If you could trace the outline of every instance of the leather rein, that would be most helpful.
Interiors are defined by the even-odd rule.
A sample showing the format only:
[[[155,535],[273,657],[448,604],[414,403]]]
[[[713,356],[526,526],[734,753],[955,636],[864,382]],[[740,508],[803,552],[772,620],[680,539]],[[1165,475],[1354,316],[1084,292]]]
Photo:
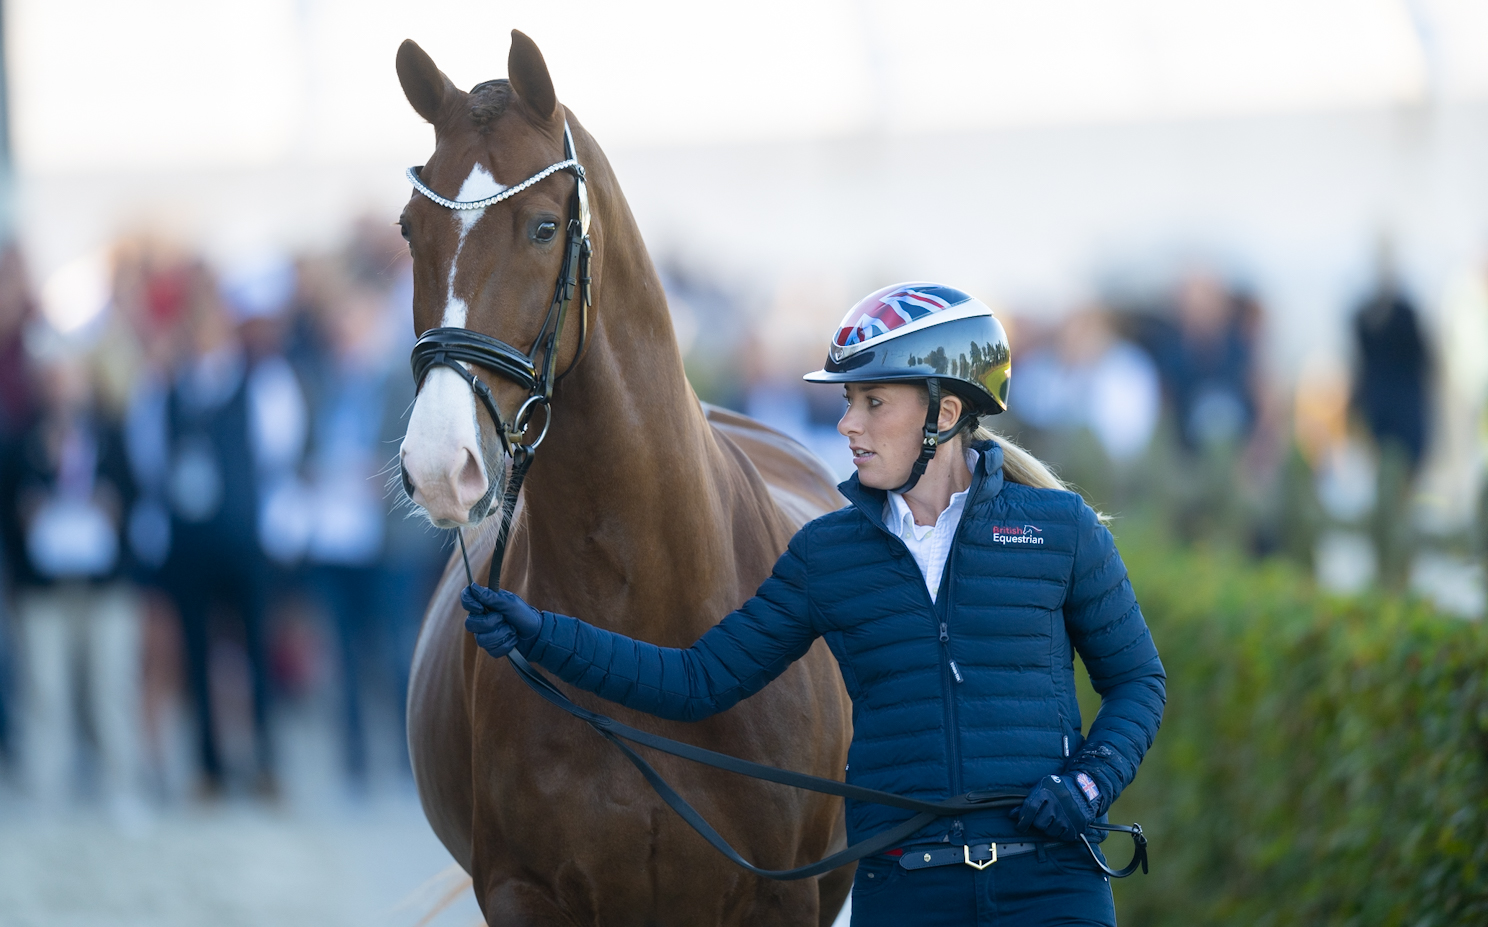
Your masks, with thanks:
[[[816,876],[896,847],[935,820],[967,812],[1020,806],[1026,796],[1022,793],[978,791],[934,803],[748,761],[640,730],[578,705],[513,649],[506,655],[520,679],[542,699],[581,720],[622,752],[666,803],[723,856],[755,875],[776,880],[795,880]],[[588,235],[590,216],[584,171],[577,158],[569,126],[564,122],[565,158],[517,185],[478,201],[447,200],[424,185],[415,166],[406,173],[418,192],[442,207],[458,210],[483,208],[509,198],[554,173],[569,171],[578,180],[571,201],[563,261],[548,314],[531,348],[525,353],[500,340],[467,329],[444,327],[427,330],[415,343],[411,360],[416,385],[437,365],[459,372],[485,407],[513,464],[503,495],[500,525],[487,578],[488,587],[497,589],[516,504],[528,469],[551,424],[553,387],[568,371],[554,377],[556,354],[569,307],[576,293],[581,300],[580,341],[569,371],[583,355],[592,298],[589,268],[592,248]],[[914,815],[902,823],[808,865],[782,870],[763,869],[746,860],[629,744],[633,743],[728,772],[810,791],[913,811]],[[1100,870],[1114,879],[1128,877],[1139,867],[1148,872],[1147,841],[1139,825],[1090,824],[1090,829],[1128,833],[1136,844],[1131,862],[1121,870],[1109,868],[1083,833],[1079,838]],[[528,396],[509,423],[502,418],[489,388],[466,365],[477,365],[528,390]],[[544,408],[544,423],[535,440],[525,441],[536,407]],[[474,581],[462,531],[455,529],[468,584]]]

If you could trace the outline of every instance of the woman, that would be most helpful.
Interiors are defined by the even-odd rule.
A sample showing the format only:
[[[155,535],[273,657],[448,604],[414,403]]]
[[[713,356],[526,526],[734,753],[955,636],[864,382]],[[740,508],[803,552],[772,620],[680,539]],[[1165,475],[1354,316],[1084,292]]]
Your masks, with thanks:
[[[855,784],[932,801],[978,790],[1029,792],[1021,808],[978,812],[938,821],[898,848],[860,862],[854,886],[854,926],[920,924],[1115,924],[1110,885],[1079,841],[1130,782],[1159,725],[1165,698],[1164,673],[1108,530],[1096,513],[1029,454],[978,426],[980,417],[1005,411],[1011,358],[1004,331],[985,304],[949,286],[915,283],[884,287],[853,306],[833,339],[826,365],[807,381],[843,384],[848,407],[837,428],[849,441],[857,474],[839,487],[852,505],[803,526],[756,595],[685,650],[659,647],[533,608],[511,593],[471,585],[463,598],[477,643],[498,658],[514,647],[568,682],[630,707],[675,720],[698,720],[757,692],[823,635],[836,656],[855,706],[847,777]],[[850,843],[906,821],[909,812],[850,800],[846,809]],[[1103,702],[1087,738],[1083,735],[1072,670],[1072,648],[1079,653]]]

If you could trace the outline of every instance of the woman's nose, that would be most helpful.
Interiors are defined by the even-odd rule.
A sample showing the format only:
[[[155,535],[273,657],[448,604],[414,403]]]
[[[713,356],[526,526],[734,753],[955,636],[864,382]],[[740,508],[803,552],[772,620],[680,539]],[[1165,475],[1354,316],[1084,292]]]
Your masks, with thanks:
[[[839,420],[837,429],[841,435],[848,437],[861,433],[861,428],[858,421],[858,417],[854,415],[852,410],[848,409]]]

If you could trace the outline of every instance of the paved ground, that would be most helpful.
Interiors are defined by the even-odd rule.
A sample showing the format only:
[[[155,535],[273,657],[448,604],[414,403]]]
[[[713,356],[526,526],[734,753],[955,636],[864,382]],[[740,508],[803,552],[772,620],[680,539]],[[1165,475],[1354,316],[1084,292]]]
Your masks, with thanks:
[[[389,718],[373,719],[382,730],[373,740],[373,774],[365,795],[354,797],[340,773],[334,704],[325,698],[280,710],[277,727],[283,798],[273,807],[240,795],[207,806],[188,798],[191,775],[189,728],[176,728],[162,792],[130,814],[108,813],[88,793],[84,774],[74,808],[44,813],[0,780],[0,927],[415,927],[440,897],[465,879],[426,823],[406,770],[392,747],[396,740]],[[473,895],[464,889],[429,927],[474,927],[482,922]]]
[[[99,813],[79,812],[47,819],[13,806],[0,816],[0,922],[9,927],[292,927],[373,927],[412,927],[463,874],[448,869],[452,862],[431,832],[412,798],[322,815],[293,814],[244,803],[203,810],[180,810],[122,828]],[[473,895],[463,890],[454,904],[431,922],[436,927],[471,927],[482,923]],[[846,910],[838,924],[847,927]]]
[[[276,811],[245,803],[204,810],[178,810],[121,827],[97,813],[74,812],[62,817],[43,817],[17,808],[0,818],[0,921],[11,927],[180,927],[412,925],[438,896],[437,885],[425,885],[452,864],[411,798],[318,816]],[[443,927],[481,923],[473,896],[463,892],[458,902],[433,923]]]
[[[150,800],[136,802],[130,814],[110,813],[88,796],[87,775],[80,775],[77,802],[68,809],[42,811],[0,780],[0,925],[7,927],[311,927],[384,925],[414,927],[438,895],[437,878],[454,864],[425,821],[407,772],[395,751],[396,734],[389,718],[374,718],[373,775],[364,794],[351,793],[341,772],[334,701],[324,697],[282,709],[276,723],[283,795],[273,806],[241,795],[207,805],[190,799],[190,729],[178,722],[169,743],[167,767]],[[468,927],[481,921],[473,897],[468,892],[432,924],[438,927]]]

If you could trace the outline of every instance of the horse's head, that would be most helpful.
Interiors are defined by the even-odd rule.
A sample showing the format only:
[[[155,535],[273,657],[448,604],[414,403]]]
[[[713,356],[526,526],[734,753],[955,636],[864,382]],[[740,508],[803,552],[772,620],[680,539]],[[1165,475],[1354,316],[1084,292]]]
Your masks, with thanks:
[[[521,441],[521,426],[533,422],[533,436],[547,425],[542,391],[579,356],[584,324],[583,288],[571,294],[573,311],[564,320],[564,300],[555,298],[555,284],[583,269],[577,220],[580,170],[570,167],[542,173],[576,155],[565,151],[566,111],[559,105],[542,55],[531,39],[514,30],[508,64],[509,80],[487,81],[466,92],[457,89],[418,45],[406,40],[397,54],[397,71],[408,102],[435,128],[435,150],[413,179],[419,185],[399,220],[413,258],[415,327],[423,336],[414,358],[421,381],[400,455],[404,488],[434,524],[445,527],[476,525],[499,504],[507,454]],[[493,197],[520,187],[508,198],[472,209],[463,205]]]

